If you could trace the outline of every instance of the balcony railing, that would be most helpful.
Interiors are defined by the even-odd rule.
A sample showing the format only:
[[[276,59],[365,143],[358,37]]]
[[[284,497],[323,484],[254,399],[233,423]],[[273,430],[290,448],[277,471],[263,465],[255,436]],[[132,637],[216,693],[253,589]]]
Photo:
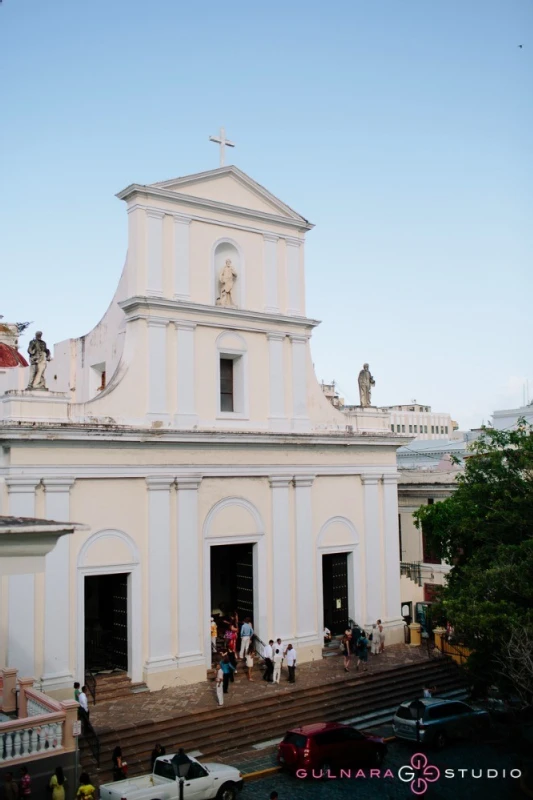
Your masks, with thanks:
[[[400,574],[405,576],[414,581],[417,585],[421,587],[423,582],[422,579],[422,568],[420,562],[400,562]]]

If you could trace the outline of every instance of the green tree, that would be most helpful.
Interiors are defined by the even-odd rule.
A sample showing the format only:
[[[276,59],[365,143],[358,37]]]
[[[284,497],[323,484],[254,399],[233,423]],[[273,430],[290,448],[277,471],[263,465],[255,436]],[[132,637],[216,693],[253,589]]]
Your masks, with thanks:
[[[474,651],[467,663],[473,678],[486,683],[497,683],[501,689],[517,693],[525,704],[533,704],[533,659],[530,647],[533,640],[533,427],[520,420],[516,431],[498,431],[488,428],[473,444],[466,459],[464,472],[458,476],[456,493],[445,501],[420,508],[415,514],[417,527],[421,527],[431,550],[453,565],[442,593],[438,613],[444,614],[453,626],[457,638]]]

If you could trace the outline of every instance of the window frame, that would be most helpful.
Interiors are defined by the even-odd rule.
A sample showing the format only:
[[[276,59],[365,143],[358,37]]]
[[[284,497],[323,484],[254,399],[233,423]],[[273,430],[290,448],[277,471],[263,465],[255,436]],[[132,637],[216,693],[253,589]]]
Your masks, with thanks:
[[[217,395],[216,404],[216,418],[222,420],[249,419],[249,392],[247,351],[243,342],[243,347],[238,349],[227,347],[221,342],[216,351],[216,389]],[[221,360],[233,360],[233,411],[223,411],[221,407]]]

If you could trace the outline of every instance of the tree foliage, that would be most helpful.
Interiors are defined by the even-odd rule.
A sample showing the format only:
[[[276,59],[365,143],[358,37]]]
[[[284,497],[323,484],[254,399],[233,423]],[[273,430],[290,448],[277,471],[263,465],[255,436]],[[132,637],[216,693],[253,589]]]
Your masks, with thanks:
[[[457,479],[457,489],[453,496],[440,503],[421,507],[415,514],[417,527],[422,527],[429,546],[436,554],[453,565],[442,595],[440,610],[452,624],[458,638],[475,652],[468,662],[473,673],[520,695],[525,703],[533,703],[533,672],[528,683],[523,676],[532,660],[524,656],[519,669],[511,657],[519,640],[533,642],[533,427],[521,420],[514,431],[499,431],[485,428],[481,437],[474,442],[466,459],[464,472]],[[521,680],[515,680],[520,671]]]

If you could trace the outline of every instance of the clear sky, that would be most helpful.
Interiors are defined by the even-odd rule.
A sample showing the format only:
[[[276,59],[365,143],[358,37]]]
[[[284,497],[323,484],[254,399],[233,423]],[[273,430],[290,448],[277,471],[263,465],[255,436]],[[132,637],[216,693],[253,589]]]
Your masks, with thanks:
[[[372,401],[381,405],[417,400],[455,417],[463,427],[476,426],[496,408],[520,406],[526,378],[533,398],[532,280],[533,255],[533,0],[271,0],[267,3],[164,0],[4,0],[0,5],[0,225],[1,313],[7,321],[33,321],[49,344],[86,333],[97,323],[112,297],[126,256],[126,207],[113,195],[132,182],[147,183],[218,167],[218,148],[207,140],[222,124],[236,145],[229,159],[316,225],[307,236],[307,312],[322,321],[311,342],[317,377],[336,381],[348,401],[357,402],[356,378],[363,361],[368,361],[377,382]]]

